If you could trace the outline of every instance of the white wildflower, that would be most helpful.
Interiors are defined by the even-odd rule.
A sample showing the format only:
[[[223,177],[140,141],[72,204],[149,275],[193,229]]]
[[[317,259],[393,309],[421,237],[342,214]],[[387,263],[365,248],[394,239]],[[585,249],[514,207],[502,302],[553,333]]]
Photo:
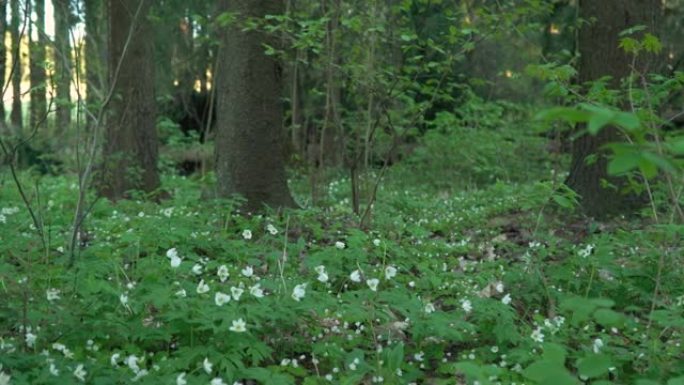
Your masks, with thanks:
[[[598,338],[593,341],[593,346],[592,346],[594,353],[596,353],[598,354],[600,350],[604,345],[603,341],[599,338]]]
[[[368,279],[366,282],[369,288],[373,291],[377,291],[377,288],[379,283],[379,279],[375,278],[371,278],[373,279]]]
[[[183,372],[179,374],[176,379],[176,385],[187,385],[187,381],[185,378],[187,373]]]
[[[495,285],[495,290],[499,293],[503,293],[504,289],[504,286],[502,282],[497,282]]]
[[[321,265],[320,265],[316,267],[315,270],[318,274],[317,280],[324,283],[328,281],[329,279],[329,277],[326,271],[325,270],[325,266]]]
[[[196,289],[196,292],[199,294],[207,293],[210,289],[208,285],[205,283],[203,279],[199,282],[199,283]]]
[[[387,266],[384,271],[386,280],[390,280],[396,276],[397,275],[397,271],[396,267],[392,266]]]
[[[380,239],[377,239],[377,238],[373,240],[373,245],[377,247],[381,245],[381,243]]]
[[[425,313],[429,314],[435,311],[436,310],[434,304],[430,302],[431,303],[427,303],[424,308]]]
[[[48,301],[51,302],[52,302],[61,298],[60,295],[61,291],[58,289],[54,288],[50,288],[46,290],[46,296]]]
[[[120,299],[120,303],[124,306],[127,306],[129,301],[128,295],[126,293],[122,293],[119,298]]]
[[[472,304],[470,300],[466,299],[461,301],[461,306],[463,310],[467,313],[470,313],[472,310]]]
[[[114,353],[110,358],[110,364],[113,366],[117,366],[118,364],[118,360],[120,357],[120,353]]]
[[[505,305],[509,305],[511,303],[512,299],[510,293],[507,293],[501,300],[501,302]]]
[[[177,291],[176,290],[175,295],[180,298],[184,298],[188,295],[187,294],[185,289],[181,289]]]
[[[253,267],[251,266],[247,266],[241,270],[242,275],[248,278],[253,276]]]
[[[231,298],[231,296],[227,294],[220,292],[216,292],[215,295],[215,304],[218,306],[222,306],[225,304],[230,302]]]
[[[37,337],[36,335],[30,332],[27,332],[25,335],[25,339],[26,345],[30,348],[32,348],[35,344]]]
[[[262,287],[261,289],[260,284],[257,283],[249,288],[249,291],[251,295],[257,298],[262,298],[264,297],[264,293]]]
[[[537,327],[532,333],[530,337],[536,342],[541,343],[545,342],[544,341],[544,335],[541,327]]]
[[[296,301],[300,301],[305,296],[306,292],[306,283],[296,285],[293,290],[291,297]]]
[[[57,368],[53,362],[51,362],[49,367],[49,371],[51,375],[56,376],[58,376],[60,372]],[[0,379],[0,384],[2,384],[2,382]]]
[[[279,232],[278,231],[274,225],[270,224],[268,224],[266,228],[266,229],[271,235],[275,235]]]
[[[133,355],[130,355],[124,359],[124,363],[135,373],[139,372],[140,370],[138,363],[140,360],[137,356]]]
[[[210,381],[210,385],[226,385],[228,384],[224,382],[222,378],[218,377],[215,378]]]
[[[179,258],[179,256],[178,252],[176,248],[172,248],[166,251],[166,257],[170,259],[176,258]]]
[[[203,272],[203,266],[200,264],[195,264],[192,268],[192,270],[193,274],[197,275],[201,275]]]
[[[357,283],[361,282],[361,272],[358,270],[354,270],[350,275],[350,280]]]
[[[252,238],[252,234],[251,230],[247,229],[242,232],[242,237],[246,240],[250,240]]]
[[[213,365],[209,360],[208,358],[205,358],[203,362],[203,367],[204,371],[208,374],[211,374],[213,366]]]
[[[586,258],[590,256],[595,247],[596,246],[592,244],[588,244],[585,248],[581,249],[578,251],[578,255],[583,258]]]
[[[225,282],[228,278],[229,277],[229,273],[228,269],[226,265],[221,265],[218,269],[217,274],[221,282]]]
[[[244,292],[244,289],[237,287],[231,287],[231,294],[233,298],[235,301],[239,301],[239,300]]]
[[[73,372],[73,375],[78,379],[83,382],[85,382],[85,377],[87,374],[87,373],[84,369],[84,365],[82,364],[78,364],[76,368]]]
[[[230,331],[237,332],[246,332],[246,323],[241,317],[240,319],[234,320],[232,322],[232,326],[228,328]]]
[[[344,242],[338,241],[336,242],[335,243],[335,247],[338,249],[344,249],[345,247],[346,246]]]
[[[175,256],[170,259],[170,264],[172,268],[176,268],[179,267],[182,261],[181,257]]]

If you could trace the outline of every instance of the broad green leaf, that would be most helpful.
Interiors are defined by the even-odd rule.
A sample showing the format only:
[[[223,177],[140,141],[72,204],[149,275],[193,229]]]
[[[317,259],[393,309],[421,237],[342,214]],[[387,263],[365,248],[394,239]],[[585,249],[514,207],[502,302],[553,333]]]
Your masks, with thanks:
[[[592,378],[598,377],[608,373],[608,369],[613,365],[611,360],[608,356],[601,354],[593,354],[579,360],[577,363],[577,368],[580,375]]]
[[[523,371],[523,375],[530,380],[535,382],[540,385],[544,384],[565,385],[576,385],[578,382],[567,370],[564,366],[553,362],[542,360],[534,363],[529,366]]]
[[[601,129],[612,122],[616,114],[612,111],[603,109],[601,110],[593,111],[587,126],[587,130],[590,134],[594,135],[598,134]]]
[[[543,348],[543,352],[542,356],[544,360],[550,362],[555,363],[559,365],[564,365],[566,359],[567,353],[564,347],[561,345],[553,343],[544,343]]]
[[[608,327],[619,327],[623,325],[626,317],[622,314],[614,311],[610,309],[598,309],[594,314],[594,318],[597,322],[603,326]]]
[[[680,377],[670,379],[669,381],[668,379],[667,385],[684,385],[684,376],[680,376]]]
[[[608,175],[621,175],[626,173],[635,169],[640,165],[641,158],[637,153],[630,152],[616,155],[609,161],[608,168]]]

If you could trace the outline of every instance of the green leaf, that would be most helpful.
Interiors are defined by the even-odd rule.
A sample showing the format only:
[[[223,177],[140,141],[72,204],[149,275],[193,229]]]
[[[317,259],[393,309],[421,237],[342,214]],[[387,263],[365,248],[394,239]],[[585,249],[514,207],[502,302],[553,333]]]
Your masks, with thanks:
[[[566,359],[567,353],[564,347],[561,345],[553,343],[544,343],[543,348],[543,354],[542,356],[544,360],[550,362],[555,363],[559,365],[564,365]]]
[[[615,112],[605,109],[601,109],[593,112],[592,116],[590,118],[587,126],[587,130],[590,134],[594,135],[598,134],[601,129],[612,122],[615,116]]]
[[[569,385],[576,385],[578,382],[567,370],[564,366],[556,363],[543,360],[534,363],[529,366],[523,371],[523,375],[530,380],[540,384]]]
[[[622,175],[627,173],[637,168],[640,164],[641,158],[638,153],[630,152],[628,153],[618,154],[612,158],[609,162],[607,171],[609,175]]]
[[[626,317],[622,314],[614,311],[610,309],[598,309],[594,314],[594,318],[596,322],[606,327],[619,327],[623,325]]]
[[[609,368],[613,365],[611,359],[607,356],[603,354],[592,354],[592,355],[585,357],[581,359],[577,362],[577,368],[580,375],[592,378],[598,377],[608,373]]]
[[[680,377],[670,379],[669,381],[668,379],[667,385],[684,385],[684,376],[680,376]]]

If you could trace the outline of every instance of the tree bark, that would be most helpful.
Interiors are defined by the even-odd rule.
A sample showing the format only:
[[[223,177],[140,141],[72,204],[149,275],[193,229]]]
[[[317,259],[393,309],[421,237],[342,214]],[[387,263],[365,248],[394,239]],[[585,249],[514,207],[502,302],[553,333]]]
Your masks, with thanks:
[[[70,39],[69,33],[71,20],[70,0],[53,0],[55,29],[55,77],[56,95],[57,99],[56,104],[56,133],[61,136],[66,132],[71,122],[71,99],[70,95],[71,81],[71,69],[72,65]]]
[[[150,23],[145,19],[151,4],[150,0],[109,0],[109,84],[114,85],[114,95],[110,107],[110,113],[107,118],[103,154],[102,180],[99,189],[101,195],[113,200],[128,198],[129,191],[136,189],[151,192],[157,189],[160,184],[157,166],[158,152],[158,141],[156,129],[156,109],[154,91],[154,58]]]
[[[12,13],[11,22],[11,53],[13,60],[13,68],[11,81],[12,87],[12,106],[10,120],[16,135],[20,140],[23,136],[22,131],[23,124],[22,119],[21,82],[22,70],[22,63],[20,51],[21,41],[21,37],[22,13],[19,6],[19,1],[11,1],[11,8]]]
[[[241,23],[234,23],[223,32],[219,61],[222,65],[218,78],[218,94],[216,151],[218,188],[219,195],[225,197],[238,193],[247,199],[246,210],[251,211],[261,210],[265,204],[273,207],[296,206],[288,188],[284,164],[283,147],[284,133],[282,129],[283,107],[281,99],[283,80],[281,65],[275,57],[265,55],[264,45],[278,47],[279,38],[257,30],[244,31]],[[238,13],[240,18],[262,18],[266,15],[283,14],[285,5],[283,0],[223,0],[225,11]]]
[[[611,76],[610,87],[619,88],[621,79],[631,75],[633,58],[619,47],[619,34],[626,29],[638,25],[646,25],[648,32],[658,35],[656,30],[661,11],[661,0],[580,0],[580,17],[585,20],[595,20],[581,29],[579,36],[580,65],[579,80],[581,84],[599,79],[604,76]],[[607,157],[602,148],[607,143],[623,141],[622,136],[615,127],[605,127],[597,136],[583,135],[574,141],[570,173],[566,184],[581,196],[581,207],[586,214],[599,218],[619,214],[630,210],[639,204],[639,198],[625,194],[621,190],[621,180],[609,177],[607,173]],[[656,70],[652,64],[658,61],[642,52],[643,57],[636,61],[635,70],[644,73]],[[596,155],[596,161],[588,164],[586,160],[589,155]]]
[[[45,34],[45,0],[34,0],[36,19],[35,26],[37,38],[31,45],[30,50],[31,65],[30,78],[31,90],[30,95],[31,99],[30,110],[30,125],[31,129],[35,129],[45,118],[46,110],[46,78],[45,63],[46,59],[45,50],[46,43]]]
[[[5,78],[4,74],[6,73],[7,55],[6,44],[0,44],[0,91],[5,91]],[[6,36],[7,30],[7,0],[0,0],[0,36]],[[4,106],[4,102],[0,107],[0,120],[3,124],[5,122],[5,118],[6,112]]]
[[[87,87],[86,102],[88,106],[93,106],[97,100],[101,100],[106,83],[106,73],[105,62],[103,52],[106,48],[105,39],[105,33],[106,29],[103,25],[104,17],[102,0],[84,0],[85,12],[85,23],[86,41],[85,45],[86,65],[86,81]]]

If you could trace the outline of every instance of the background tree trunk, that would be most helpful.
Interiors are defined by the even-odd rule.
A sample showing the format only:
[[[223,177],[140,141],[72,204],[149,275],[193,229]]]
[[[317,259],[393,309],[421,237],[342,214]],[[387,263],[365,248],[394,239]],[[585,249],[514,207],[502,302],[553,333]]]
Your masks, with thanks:
[[[628,77],[631,71],[632,57],[619,48],[619,35],[623,30],[638,25],[645,25],[650,33],[657,35],[655,29],[661,13],[661,0],[581,0],[580,5],[580,17],[585,20],[597,20],[582,27],[579,36],[580,63],[579,80],[581,84],[598,79],[607,75],[613,77],[610,86],[614,88],[619,87],[621,78]],[[636,197],[623,194],[620,190],[621,181],[607,176],[607,158],[600,148],[605,144],[624,140],[615,127],[606,127],[596,136],[586,135],[574,140],[570,173],[566,184],[581,196],[581,206],[586,214],[596,217],[603,217],[625,212],[638,202]],[[649,67],[654,62],[652,57],[638,60],[636,64],[636,70],[643,73],[658,69]],[[586,161],[587,156],[597,154],[597,160],[589,165]],[[611,186],[605,186],[607,181]]]
[[[2,74],[0,77],[0,92],[5,91],[5,78],[7,59],[7,52],[5,44],[0,44],[0,74]],[[6,36],[7,30],[7,0],[0,0],[0,36]],[[6,113],[4,104],[3,102],[1,107],[0,105],[0,121],[5,122],[5,117]]]
[[[11,20],[11,45],[12,65],[13,69],[11,73],[13,77],[10,79],[12,86],[12,107],[10,119],[16,136],[21,139],[22,135],[22,112],[21,89],[22,63],[20,50],[21,44],[21,29],[23,18],[23,12],[20,11],[19,1],[11,1],[11,8],[12,15]]]
[[[61,136],[66,132],[71,122],[71,103],[70,98],[71,76],[71,56],[70,37],[71,13],[69,0],[53,0],[55,27],[55,81],[57,102],[56,103],[56,133]]]
[[[86,74],[87,90],[86,101],[87,105],[92,106],[97,100],[101,100],[103,91],[106,83],[106,71],[105,64],[102,53],[105,47],[105,35],[103,6],[103,0],[85,0],[85,20],[86,42],[85,48],[86,62]]]
[[[145,19],[152,2],[145,0],[109,0],[109,84],[115,84],[115,92],[106,126],[102,183],[99,187],[101,195],[114,200],[126,198],[129,190],[136,189],[151,192],[159,187],[160,183],[157,166],[158,152],[158,141],[156,129],[156,109],[154,91],[154,58],[150,23]],[[115,73],[121,59],[120,73]]]
[[[281,96],[283,82],[281,65],[275,58],[264,54],[264,45],[278,46],[279,38],[256,30],[244,31],[238,22],[223,32],[219,61],[222,65],[218,81],[217,133],[216,144],[217,172],[219,194],[225,197],[237,193],[248,199],[246,209],[252,211],[261,209],[264,204],[276,207],[295,205],[288,188],[284,164],[282,119],[283,111]],[[266,15],[283,14],[285,6],[283,0],[223,0],[226,11],[239,13],[241,21],[249,17],[262,18]]]
[[[31,68],[30,75],[31,92],[30,117],[30,128],[34,129],[41,121],[45,119],[46,109],[46,80],[45,63],[46,59],[45,50],[46,41],[45,36],[45,0],[34,0],[34,8],[36,16],[35,31],[37,38],[30,47]]]

